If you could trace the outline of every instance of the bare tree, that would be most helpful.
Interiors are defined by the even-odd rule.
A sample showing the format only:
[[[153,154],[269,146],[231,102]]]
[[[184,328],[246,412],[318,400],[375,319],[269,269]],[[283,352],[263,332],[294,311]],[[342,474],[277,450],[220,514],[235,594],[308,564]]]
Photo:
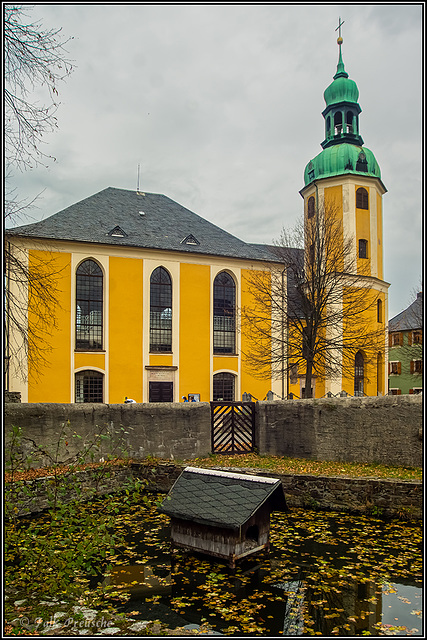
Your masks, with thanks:
[[[250,272],[246,283],[255,304],[242,308],[242,329],[250,339],[251,349],[245,355],[247,365],[260,377],[282,379],[296,367],[305,374],[305,397],[311,397],[312,376],[333,377],[340,373],[354,376],[354,357],[358,350],[362,350],[367,362],[376,360],[379,352],[384,354],[385,348],[384,324],[377,321],[379,294],[372,289],[372,281],[368,273],[369,260],[358,260],[353,239],[345,237],[338,212],[332,205],[318,209],[313,216],[302,221],[291,231],[284,230],[280,238],[271,249],[278,261],[276,266]]]
[[[69,41],[61,39],[61,29],[44,30],[40,24],[27,21],[27,12],[31,7],[23,5],[6,5],[4,10],[4,83],[5,127],[5,155],[7,164],[17,166],[20,170],[31,168],[50,157],[42,151],[43,136],[57,128],[57,121],[55,115],[58,106],[57,99],[57,84],[72,72],[72,66],[65,56],[65,44]],[[41,105],[31,99],[31,93],[37,86],[48,90],[50,105]]]
[[[4,57],[5,153],[6,183],[4,213],[6,224],[14,224],[28,212],[34,204],[35,198],[30,202],[20,199],[16,191],[9,188],[13,168],[24,171],[53,159],[43,149],[44,137],[57,127],[56,113],[57,107],[57,84],[72,72],[72,65],[66,57],[65,45],[69,41],[61,37],[61,29],[44,29],[40,23],[30,22],[27,12],[33,8],[29,5],[4,5]],[[9,362],[13,359],[15,373],[26,379],[28,370],[27,363],[35,373],[45,360],[45,352],[50,349],[49,337],[56,324],[56,312],[60,271],[55,258],[49,252],[28,254],[19,240],[19,233],[7,230],[4,255],[5,296],[4,300],[5,320],[6,373],[9,369]],[[37,89],[48,90],[48,104],[40,105],[33,92]]]

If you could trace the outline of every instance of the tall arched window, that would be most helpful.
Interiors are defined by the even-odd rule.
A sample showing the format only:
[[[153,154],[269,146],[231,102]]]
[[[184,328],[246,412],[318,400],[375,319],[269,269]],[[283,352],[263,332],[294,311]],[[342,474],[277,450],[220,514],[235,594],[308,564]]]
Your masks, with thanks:
[[[86,371],[81,371],[75,374],[75,403],[89,403],[93,402],[98,403],[103,403],[103,381],[104,377],[102,373],[91,370],[84,370]]]
[[[102,349],[103,337],[103,274],[101,268],[94,260],[88,259],[81,263],[77,269],[76,274],[76,349],[81,350],[98,350]]]
[[[214,283],[213,308],[213,349],[215,354],[235,354],[235,331],[236,299],[236,287],[233,279],[227,272],[222,272],[216,276]]]
[[[358,351],[355,356],[354,377],[354,396],[363,396],[364,392],[364,358],[362,352]]]
[[[150,352],[172,352],[172,283],[171,278],[166,269],[162,267],[158,267],[152,272],[150,280]]]
[[[364,188],[358,188],[356,192],[356,208],[363,209],[369,209],[369,200],[368,191]]]
[[[383,393],[383,359],[382,354],[380,351],[377,355],[377,395],[382,395]]]
[[[218,373],[213,376],[213,401],[224,401],[229,402],[235,400],[235,376],[230,373]]]

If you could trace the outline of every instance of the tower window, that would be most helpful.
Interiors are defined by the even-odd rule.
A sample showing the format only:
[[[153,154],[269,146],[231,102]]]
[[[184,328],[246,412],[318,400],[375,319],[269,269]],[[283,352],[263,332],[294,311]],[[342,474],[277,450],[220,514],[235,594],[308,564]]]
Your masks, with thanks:
[[[309,218],[313,217],[313,216],[315,212],[315,200],[314,196],[312,196],[308,199],[307,208],[307,214]]]
[[[359,242],[359,258],[364,258],[365,260],[368,256],[367,245],[368,247],[368,241],[364,239],[360,239]]]
[[[340,135],[342,132],[342,114],[341,112],[337,112],[334,116],[334,121],[335,135]]]
[[[356,192],[356,208],[369,210],[369,198],[367,190],[364,188],[358,188]]]
[[[364,396],[364,358],[362,352],[358,351],[355,356],[354,371],[354,396]]]
[[[346,116],[346,127],[347,133],[353,133],[353,112],[351,111],[347,111]]]
[[[368,165],[367,161],[366,156],[364,152],[360,152],[358,158],[356,165],[356,171],[367,172],[368,170]]]
[[[377,301],[377,320],[380,324],[382,321],[382,302],[379,298]]]

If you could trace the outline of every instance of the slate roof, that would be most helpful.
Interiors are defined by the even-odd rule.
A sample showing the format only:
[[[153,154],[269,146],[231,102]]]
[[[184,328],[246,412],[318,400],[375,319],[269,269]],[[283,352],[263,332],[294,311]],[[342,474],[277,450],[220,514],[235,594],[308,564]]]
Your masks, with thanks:
[[[164,195],[149,193],[140,194],[134,191],[109,187],[39,222],[7,230],[7,234],[55,240],[66,240],[107,245],[122,246],[185,252],[266,261],[280,262],[280,259],[269,251],[265,246],[246,243],[206,220]]]
[[[271,499],[272,510],[287,511],[286,503],[281,480],[263,477],[190,467],[186,467],[169,492],[168,497],[161,506],[161,511],[169,516],[202,524],[232,529],[237,529],[245,523],[267,500]]]
[[[423,295],[421,291],[417,296],[417,299],[406,309],[397,315],[389,321],[389,332],[400,331],[404,331],[418,329],[422,329],[423,319]]]

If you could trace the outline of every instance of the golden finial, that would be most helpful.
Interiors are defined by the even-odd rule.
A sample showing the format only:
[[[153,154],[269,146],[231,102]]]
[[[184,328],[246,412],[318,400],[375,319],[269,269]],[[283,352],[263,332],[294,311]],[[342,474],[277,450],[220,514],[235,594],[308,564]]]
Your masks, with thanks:
[[[341,46],[343,42],[343,38],[341,36],[341,27],[344,23],[346,21],[342,21],[341,23],[341,18],[339,18],[339,22],[338,26],[335,30],[335,31],[339,30],[339,36],[337,40],[338,45]]]

